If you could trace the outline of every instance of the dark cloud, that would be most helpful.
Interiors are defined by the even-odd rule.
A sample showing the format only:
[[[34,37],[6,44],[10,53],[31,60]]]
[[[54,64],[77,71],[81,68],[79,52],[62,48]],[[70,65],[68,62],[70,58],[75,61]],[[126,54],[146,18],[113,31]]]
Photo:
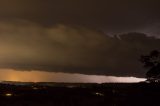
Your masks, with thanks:
[[[135,31],[136,30],[140,29],[144,29],[144,27],[153,25],[154,23],[158,23],[160,18],[159,9],[160,11],[160,1],[156,0],[118,0],[120,1],[114,0],[100,0],[102,1],[96,0],[49,0],[31,0],[33,1],[27,0],[1,0],[0,3],[0,13],[1,19],[18,19],[16,18],[24,19],[39,23],[43,25],[50,26],[54,24],[64,24],[79,25],[89,27],[93,27],[98,29],[102,29],[107,32],[110,33],[114,33],[125,32],[131,30]]]
[[[159,12],[160,8],[160,1],[156,0],[106,0],[36,0],[1,0],[0,3],[0,68],[12,68],[20,70],[27,70],[58,71],[74,73],[95,74],[109,75],[128,76],[143,76],[145,72],[138,60],[141,54],[145,54],[154,49],[160,49],[160,40],[156,38],[160,37],[160,33],[159,28],[160,24],[160,16]],[[110,37],[98,30],[117,36]],[[126,33],[126,32],[140,32],[142,33]],[[125,32],[126,34],[118,34]],[[147,36],[157,36],[155,37],[149,37]]]
[[[53,27],[46,27],[23,20],[17,21],[10,21],[0,22],[0,68],[9,68],[19,70],[37,70],[46,71],[74,73],[91,74],[113,75],[122,76],[144,76],[145,72],[138,60],[140,55],[148,53],[152,50],[160,48],[160,40],[153,37],[148,37],[144,34],[140,33],[131,33],[120,35],[114,37],[110,37],[101,32],[86,28],[77,26],[62,25],[62,24],[51,26]]]

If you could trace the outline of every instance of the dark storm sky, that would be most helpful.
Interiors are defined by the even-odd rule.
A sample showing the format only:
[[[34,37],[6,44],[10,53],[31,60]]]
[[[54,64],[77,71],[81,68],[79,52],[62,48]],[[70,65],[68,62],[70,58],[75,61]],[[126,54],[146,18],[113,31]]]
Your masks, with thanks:
[[[148,27],[159,23],[160,15],[159,13],[160,9],[159,4],[160,6],[160,2],[155,0],[99,0],[46,0],[13,0],[1,0],[0,3],[0,15],[2,19],[12,19],[17,18],[24,19],[39,23],[48,26],[61,23],[62,24],[82,25],[84,26],[91,27],[104,30],[115,33],[115,31],[123,31],[139,29],[143,29],[144,27]]]
[[[160,37],[160,2],[155,0],[138,0],[129,0],[68,0],[1,0],[0,4],[0,68],[13,68],[19,70],[30,70],[55,71],[88,74],[117,75],[115,76],[144,76],[145,72],[138,60],[141,54],[146,54],[151,50],[160,48],[160,40],[156,37]],[[114,38],[106,35],[114,34],[127,33],[130,32],[140,32],[138,33],[133,33],[119,36]],[[151,37],[148,36],[154,36],[157,38]]]

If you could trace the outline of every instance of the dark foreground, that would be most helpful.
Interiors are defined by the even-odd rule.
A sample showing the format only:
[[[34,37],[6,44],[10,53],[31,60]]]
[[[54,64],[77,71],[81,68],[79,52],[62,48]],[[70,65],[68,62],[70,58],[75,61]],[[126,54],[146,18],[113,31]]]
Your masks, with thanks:
[[[149,84],[145,83],[129,84],[70,84],[42,83],[28,83],[30,84],[22,85],[0,84],[0,106],[160,106],[160,84],[155,83]]]

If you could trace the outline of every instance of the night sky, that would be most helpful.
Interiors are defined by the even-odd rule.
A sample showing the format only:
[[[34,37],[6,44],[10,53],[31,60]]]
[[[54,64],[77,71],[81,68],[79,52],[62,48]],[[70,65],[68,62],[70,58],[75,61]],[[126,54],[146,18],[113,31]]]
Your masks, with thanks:
[[[140,0],[142,1],[134,0],[64,0],[1,0],[0,3],[0,69],[6,69],[31,72],[29,71],[36,70],[46,72],[78,73],[78,74],[111,76],[126,77],[134,76],[135,77],[144,77],[147,70],[143,68],[143,66],[139,61],[140,56],[148,54],[151,51],[155,49],[160,49],[160,6],[160,2],[155,0]]]
[[[150,28],[154,30],[153,33],[157,34],[158,27],[159,23],[160,14],[159,13],[160,8],[159,6],[160,2],[157,0],[140,0],[142,1],[136,0],[100,0],[102,1],[94,0],[44,0],[46,1],[40,0],[13,0],[15,1],[9,0],[1,0],[0,3],[0,15],[2,20],[4,19],[9,20],[22,19],[30,21],[46,26],[53,26],[56,24],[63,24],[89,27],[94,28],[98,30],[101,30],[112,33],[131,31],[140,30],[144,30]]]

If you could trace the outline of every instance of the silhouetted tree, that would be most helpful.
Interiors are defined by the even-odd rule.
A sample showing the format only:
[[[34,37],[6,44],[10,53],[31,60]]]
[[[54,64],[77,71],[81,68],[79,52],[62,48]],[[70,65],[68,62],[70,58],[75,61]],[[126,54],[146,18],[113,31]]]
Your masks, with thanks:
[[[152,51],[149,55],[143,56],[142,55],[140,61],[145,65],[143,66],[149,69],[149,70],[146,74],[147,79],[150,80],[154,79],[155,80],[160,79],[160,52],[157,50],[153,50],[155,51]]]

